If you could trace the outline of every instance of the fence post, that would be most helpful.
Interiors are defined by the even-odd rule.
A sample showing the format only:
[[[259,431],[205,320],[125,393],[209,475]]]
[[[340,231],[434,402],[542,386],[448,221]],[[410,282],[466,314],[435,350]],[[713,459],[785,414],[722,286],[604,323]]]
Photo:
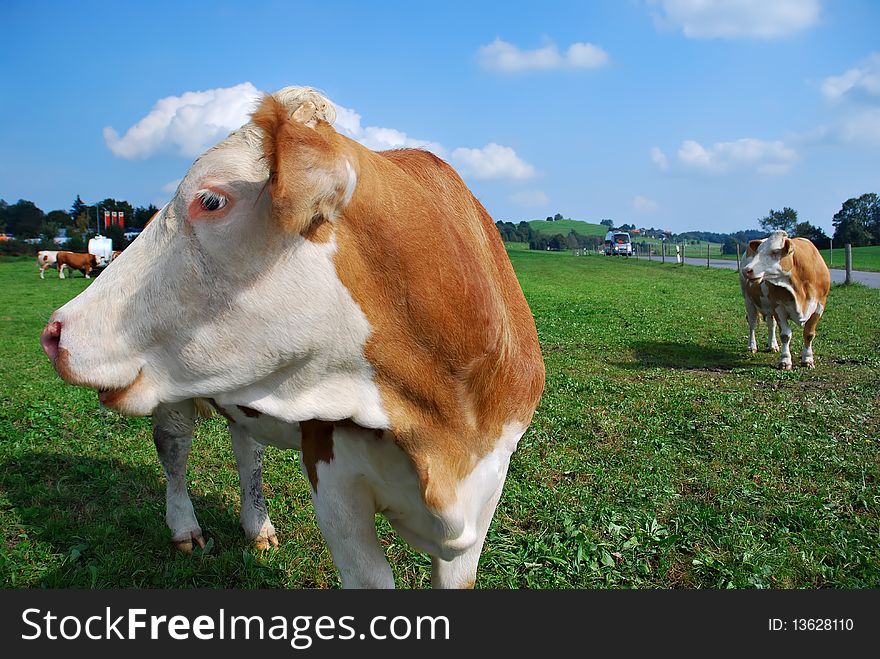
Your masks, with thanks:
[[[682,255],[681,264],[679,265],[683,266],[685,264],[686,256],[686,243],[684,240],[681,245],[681,257]]]
[[[707,268],[711,267],[710,266],[710,249],[711,243],[707,242]]]
[[[845,243],[845,267],[846,269],[845,284],[849,285],[852,281],[852,247],[850,243]]]
[[[833,267],[833,238],[829,239],[829,249],[830,253],[829,258],[829,268]]]
[[[736,244],[736,251],[737,269],[738,273],[741,269],[740,256],[740,247],[738,241]]]
[[[651,245],[649,242],[648,247],[648,259],[650,262],[651,258]]]
[[[666,244],[664,239],[661,243],[661,262],[665,264],[665,253],[666,249],[665,246]]]

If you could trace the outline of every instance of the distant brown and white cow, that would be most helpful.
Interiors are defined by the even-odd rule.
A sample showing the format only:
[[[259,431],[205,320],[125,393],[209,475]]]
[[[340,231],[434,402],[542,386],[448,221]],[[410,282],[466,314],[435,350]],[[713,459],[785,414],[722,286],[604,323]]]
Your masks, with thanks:
[[[779,351],[775,335],[775,325],[778,321],[782,342],[782,348],[779,367],[790,371],[793,365],[790,350],[791,330],[789,323],[794,322],[804,327],[804,346],[800,358],[801,365],[812,368],[814,364],[812,345],[818,322],[825,310],[827,297],[830,289],[830,273],[821,256],[812,242],[804,238],[789,238],[785,231],[775,231],[763,240],[754,240],[750,242],[740,273],[740,279],[750,329],[749,350],[754,353],[757,349],[755,331],[759,315],[768,322],[768,349],[773,352]]]
[[[51,267],[57,267],[57,258],[58,250],[42,250],[37,252],[37,259],[39,270],[40,278],[44,279],[45,270]]]
[[[530,422],[544,386],[544,370],[534,322],[491,217],[450,166],[429,152],[414,150],[372,151],[333,130],[334,107],[313,89],[287,88],[264,100],[250,122],[200,157],[182,181],[172,201],[86,291],[53,313],[40,340],[62,379],[99,390],[102,403],[128,415],[160,414],[155,437],[165,470],[178,474],[172,487],[180,489],[189,445],[193,399],[208,399],[229,421],[242,480],[243,508],[249,506],[248,535],[275,538],[261,494],[243,502],[255,488],[264,444],[300,449],[301,466],[310,486],[318,522],[345,587],[393,587],[393,576],[376,535],[374,515],[381,511],[408,542],[433,556],[432,583],[440,588],[473,586],[481,548],[505,481],[510,457]],[[170,497],[169,526],[181,519],[198,526],[185,493]]]
[[[90,278],[90,272],[94,269],[98,267],[98,259],[94,254],[86,253],[80,253],[65,251],[59,251],[56,256],[56,260],[59,272],[59,278],[65,279],[64,270],[67,267],[82,272],[85,278]]]

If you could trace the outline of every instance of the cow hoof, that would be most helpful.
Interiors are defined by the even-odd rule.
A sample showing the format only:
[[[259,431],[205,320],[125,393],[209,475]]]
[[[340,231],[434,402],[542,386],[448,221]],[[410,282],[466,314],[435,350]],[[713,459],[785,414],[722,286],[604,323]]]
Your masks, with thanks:
[[[201,532],[192,532],[191,537],[180,540],[173,540],[172,542],[176,549],[184,553],[192,553],[193,549],[193,543],[197,544],[200,548],[204,548],[206,544]]]
[[[780,369],[786,371],[791,371],[793,368],[793,364],[790,362],[782,362],[778,365]]]
[[[803,361],[801,362],[801,366],[807,368],[814,368],[815,365],[813,360],[808,360],[810,361]]]
[[[768,352],[773,353],[778,353],[779,351],[779,347],[777,346],[771,346],[768,348]]]
[[[253,539],[253,543],[256,550],[266,550],[272,547],[279,547],[279,542],[275,533],[272,533],[267,536],[261,536]]]
[[[749,347],[749,353],[754,354],[756,354],[758,351],[757,347]]]

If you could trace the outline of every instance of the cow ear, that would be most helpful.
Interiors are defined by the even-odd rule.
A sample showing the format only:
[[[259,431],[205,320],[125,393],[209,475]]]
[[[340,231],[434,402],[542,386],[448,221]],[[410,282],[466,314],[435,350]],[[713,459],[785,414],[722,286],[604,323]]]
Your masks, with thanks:
[[[784,241],[781,252],[782,256],[792,253],[794,250],[794,245],[791,239],[786,238]]]
[[[304,234],[317,222],[334,219],[346,196],[350,184],[351,165],[334,147],[335,130],[318,117],[315,105],[308,101],[299,106],[291,115],[283,104],[272,96],[266,96],[252,116],[253,123],[263,132],[263,153],[270,172],[269,190],[273,220],[285,231]]]
[[[759,248],[763,241],[764,240],[750,240],[747,251],[747,255],[751,255],[756,254]]]

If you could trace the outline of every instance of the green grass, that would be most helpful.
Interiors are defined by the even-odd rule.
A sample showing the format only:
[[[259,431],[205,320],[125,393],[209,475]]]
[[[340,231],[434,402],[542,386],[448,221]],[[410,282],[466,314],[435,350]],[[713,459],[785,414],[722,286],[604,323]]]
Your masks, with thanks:
[[[576,233],[585,236],[597,236],[604,237],[608,230],[608,228],[599,224],[596,224],[583,221],[566,219],[557,221],[535,220],[529,221],[528,223],[534,231],[546,234],[551,236],[557,234],[567,235],[572,228]]]
[[[747,355],[744,311],[735,272],[623,259],[575,258],[568,254],[514,250],[510,256],[535,315],[547,369],[547,387],[533,423],[513,457],[507,484],[482,557],[477,587],[580,588],[878,588],[880,578],[880,292],[859,286],[833,287],[815,345],[817,368],[786,373],[774,368],[775,354]],[[38,280],[34,263],[0,262],[0,528],[0,587],[336,587],[339,582],[314,520],[307,488],[294,451],[267,450],[265,476],[269,508],[283,546],[263,552],[251,550],[238,528],[238,485],[230,443],[221,418],[211,418],[198,426],[188,474],[194,505],[211,547],[190,556],[173,552],[164,522],[164,485],[147,418],[125,418],[100,408],[95,393],[62,384],[38,347],[38,332],[52,310],[88,285],[83,278]],[[410,549],[380,520],[380,537],[401,587],[428,586],[430,559]]]
[[[880,271],[880,246],[852,247],[852,266],[854,270],[871,271],[876,272]],[[831,250],[821,250],[821,253],[827,264],[836,269],[845,269],[845,251],[843,247],[834,247],[832,260]]]

